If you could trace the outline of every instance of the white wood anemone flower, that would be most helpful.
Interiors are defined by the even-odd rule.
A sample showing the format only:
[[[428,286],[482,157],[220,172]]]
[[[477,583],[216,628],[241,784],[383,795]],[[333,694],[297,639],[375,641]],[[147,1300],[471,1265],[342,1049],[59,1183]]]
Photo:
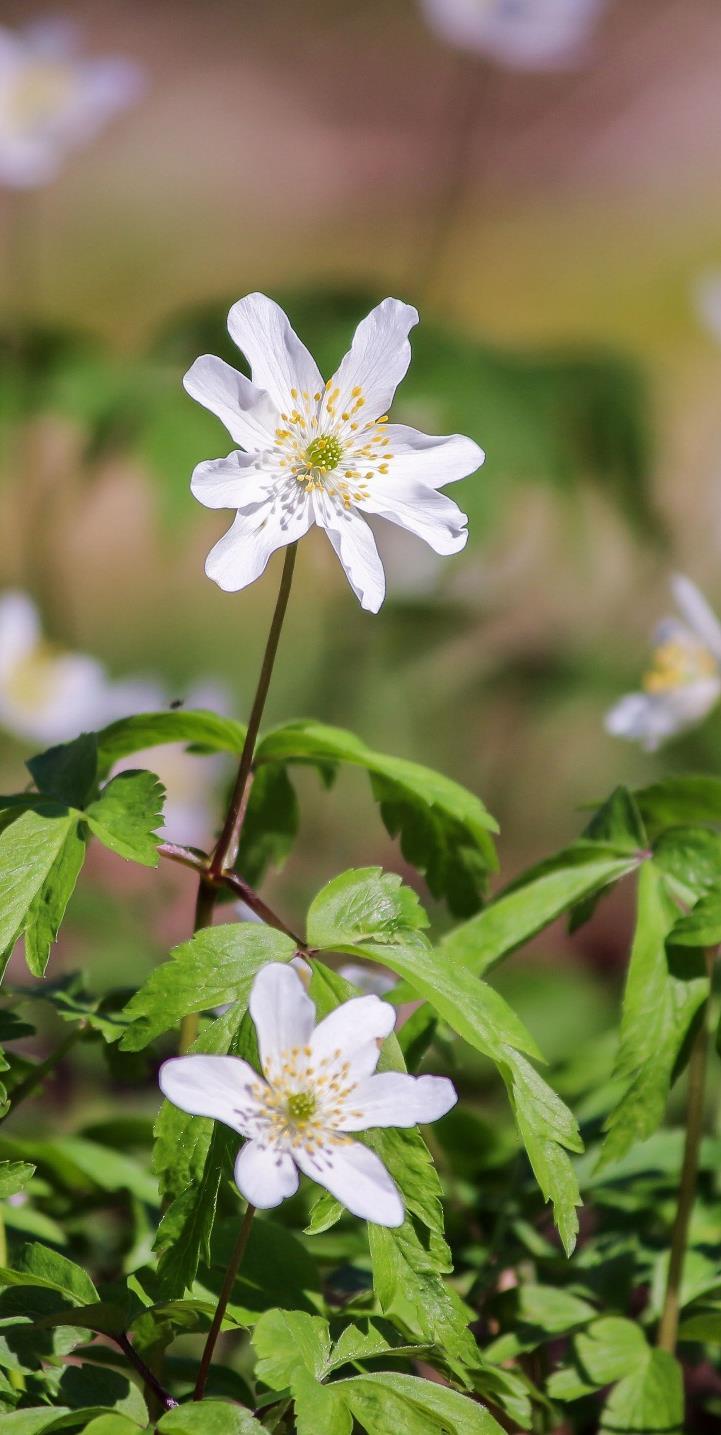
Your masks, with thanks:
[[[235,1181],[242,1195],[256,1208],[273,1208],[297,1191],[300,1171],[322,1186],[358,1217],[385,1226],[399,1226],[405,1217],[402,1197],[378,1155],[353,1138],[353,1133],[380,1127],[408,1127],[437,1120],[451,1109],[458,1098],[450,1080],[426,1075],[419,1077],[393,1072],[374,1074],[383,1041],[393,1029],[396,1011],[374,995],[353,998],[338,1007],[316,1025],[315,1005],[306,992],[303,976],[290,965],[270,962],[256,976],[248,1003],[258,1039],[262,1076],[238,1057],[194,1054],[167,1060],[159,1071],[160,1088],[168,1100],[187,1113],[219,1120],[246,1138],[235,1163]]]
[[[593,28],[606,0],[421,0],[429,24],[443,40],[458,48],[482,54],[509,67],[528,70],[562,68],[577,63],[585,58]]]
[[[651,666],[643,678],[642,691],[624,695],[605,717],[606,730],[613,735],[638,742],[648,751],[652,751],[681,732],[702,722],[721,697],[721,624],[696,585],[687,577],[675,574],[670,585],[681,617],[664,619],[656,631]]]
[[[0,725],[18,738],[45,744],[54,744],[76,737],[81,730],[90,730],[101,726],[115,716],[113,689],[103,665],[91,656],[55,648],[44,636],[38,612],[30,597],[21,591],[9,590],[0,596]]]
[[[143,89],[143,72],[133,61],[117,57],[86,59],[78,51],[76,26],[66,20],[47,20],[14,31],[0,26],[0,184],[17,188],[33,188],[54,179],[68,153],[89,141],[116,114],[137,100]]]
[[[377,612],[385,595],[384,571],[366,515],[379,515],[416,535],[442,556],[458,552],[466,543],[467,516],[438,488],[474,473],[484,460],[483,450],[467,436],[433,437],[387,420],[387,411],[410,362],[409,330],[419,321],[415,308],[388,297],[358,325],[350,350],[327,383],[278,304],[255,292],[238,301],[230,310],[227,329],[251,366],[252,382],[215,355],[198,357],[184,378],[186,392],[220,418],[242,451],[197,465],[191,480],[192,493],[205,507],[236,509],[236,520],[208,555],[205,572],[225,591],[239,591],[260,576],[274,550],[297,541],[315,524],[325,530],[362,607]]]

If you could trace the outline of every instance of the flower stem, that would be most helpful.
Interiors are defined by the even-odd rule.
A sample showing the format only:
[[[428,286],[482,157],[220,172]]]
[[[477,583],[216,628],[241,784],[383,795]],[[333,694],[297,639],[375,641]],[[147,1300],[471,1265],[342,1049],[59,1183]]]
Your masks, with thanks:
[[[121,1334],[113,1337],[115,1341],[131,1364],[141,1376],[145,1384],[155,1395],[165,1410],[176,1408],[179,1404],[163,1387],[154,1373],[135,1350],[126,1334]]]
[[[696,1194],[700,1143],[702,1138],[709,1030],[705,1014],[694,1037],[689,1061],[686,1136],[676,1212],[672,1231],[668,1272],[664,1302],[657,1335],[658,1349],[675,1354],[679,1321],[681,1289],[686,1252],[689,1224]],[[714,952],[707,952],[706,957],[710,981],[713,973]]]
[[[200,877],[195,912],[194,933],[212,924],[218,881],[222,878],[227,881],[226,868],[234,865],[249,792],[249,782],[256,742],[271,679],[291,587],[297,549],[297,542],[286,547],[280,585],[239,765],[237,776],[224,825],[207,867]],[[179,1049],[182,1055],[191,1047],[198,1034],[198,1015],[192,1012],[181,1020]]]
[[[280,586],[241,756],[236,781],[224,826],[211,858],[209,873],[216,877],[234,863],[245,810],[249,780],[256,742],[270,683],[290,592],[297,550],[297,542],[286,547]]]
[[[196,1402],[203,1398],[213,1354],[235,1279],[246,1249],[256,1208],[249,1203],[247,1207],[236,1245],[233,1251],[226,1273],[213,1320],[207,1338],[200,1365],[193,1397]]]

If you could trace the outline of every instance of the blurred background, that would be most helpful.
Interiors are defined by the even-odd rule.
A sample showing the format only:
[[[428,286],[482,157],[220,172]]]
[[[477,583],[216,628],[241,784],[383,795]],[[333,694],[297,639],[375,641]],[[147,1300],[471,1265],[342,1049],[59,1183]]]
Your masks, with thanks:
[[[70,682],[64,728],[33,720],[34,705],[59,710],[44,662],[61,650],[92,656],[114,694],[102,721],[126,709],[210,701],[246,717],[276,591],[280,558],[250,591],[227,596],[203,576],[204,557],[227,520],[196,505],[187,486],[193,465],[233,446],[219,423],[184,396],[180,377],[197,353],[216,352],[240,365],[224,330],[229,303],[256,288],[276,297],[329,374],[348,345],[357,319],[388,293],[419,306],[413,365],[393,414],[430,432],[468,432],[487,449],[487,465],[452,493],[471,516],[466,552],[444,561],[388,524],[379,532],[390,594],[378,618],[361,612],[327,541],[315,531],[301,545],[295,591],[268,709],[270,720],[307,715],[355,728],[371,746],[434,765],[479,794],[500,822],[501,881],[576,836],[586,820],[580,808],[622,782],[637,786],[672,768],[714,767],[721,756],[721,713],[655,756],[606,734],[603,714],[647,667],[649,632],[669,608],[669,574],[686,571],[720,607],[721,321],[698,286],[721,265],[721,9],[715,0],[575,0],[566,34],[527,28],[516,44],[514,5],[472,0],[272,0],[112,0],[64,6],[2,3],[4,27],[70,20],[82,55],[119,57],[138,68],[116,111],[44,177],[0,183],[4,309],[0,390],[0,589],[30,596],[23,629],[35,665],[22,692],[0,694],[0,780],[10,792],[23,784],[26,755],[95,721]],[[54,969],[91,963],[97,983],[133,982],[190,928],[195,882],[180,871],[144,874],[94,852]],[[498,977],[552,1058],[609,1025],[626,956],[631,911],[621,891],[572,940],[555,928]],[[310,773],[301,777],[302,833],[283,875],[267,888],[294,922],[320,883],[345,866],[372,861],[405,870],[356,773],[325,793]],[[146,760],[167,781],[178,840],[211,839],[228,770],[218,761],[164,752]]]

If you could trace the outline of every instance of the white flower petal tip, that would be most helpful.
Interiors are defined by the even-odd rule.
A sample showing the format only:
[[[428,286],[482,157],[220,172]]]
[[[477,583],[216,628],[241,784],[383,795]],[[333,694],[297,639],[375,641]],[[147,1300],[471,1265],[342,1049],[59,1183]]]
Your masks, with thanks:
[[[139,99],[145,87],[144,71],[135,62],[121,58],[84,59],[77,51],[77,35],[63,24],[30,25],[15,31],[0,27],[0,184],[18,188],[33,188],[54,179],[69,153],[91,140],[111,118]]]
[[[659,625],[651,664],[644,677],[642,691],[624,695],[605,717],[605,728],[611,735],[638,742],[648,751],[654,751],[665,742],[702,722],[721,699],[721,624],[697,586],[684,575],[677,574],[672,577],[671,588],[682,619],[668,618]]]
[[[276,302],[256,292],[238,301],[229,312],[228,330],[251,364],[252,381],[212,354],[199,357],[184,376],[187,394],[217,415],[242,451],[199,464],[193,472],[190,491],[205,507],[236,509],[235,521],[206,558],[205,573],[224,591],[237,592],[261,576],[273,551],[299,540],[314,524],[325,530],[362,608],[375,614],[385,598],[385,577],[373,534],[363,514],[378,515],[423,539],[440,556],[458,553],[466,543],[467,516],[438,489],[478,470],[485,456],[475,441],[462,435],[435,438],[387,421],[387,411],[412,359],[408,334],[419,318],[416,309],[398,299],[386,298],[358,325],[351,348],[332,378],[326,381]]]
[[[252,1205],[271,1209],[296,1192],[300,1171],[324,1187],[358,1217],[384,1226],[398,1226],[404,1221],[403,1197],[376,1153],[353,1139],[352,1133],[376,1127],[406,1127],[439,1119],[456,1103],[456,1093],[450,1080],[428,1076],[417,1078],[399,1073],[375,1074],[382,1044],[395,1025],[396,1010],[373,994],[345,1001],[315,1026],[315,1008],[304,987],[308,964],[295,957],[289,964],[270,963],[263,967],[253,983],[248,1007],[255,1024],[263,1074],[259,1075],[245,1062],[236,1057],[194,1054],[165,1061],[158,1075],[162,1092],[171,1102],[193,1115],[217,1118],[246,1138],[235,1165],[236,1186]]]
[[[593,30],[605,5],[605,0],[421,0],[430,27],[445,41],[458,48],[482,54],[502,65],[525,70],[567,68],[589,59]]]

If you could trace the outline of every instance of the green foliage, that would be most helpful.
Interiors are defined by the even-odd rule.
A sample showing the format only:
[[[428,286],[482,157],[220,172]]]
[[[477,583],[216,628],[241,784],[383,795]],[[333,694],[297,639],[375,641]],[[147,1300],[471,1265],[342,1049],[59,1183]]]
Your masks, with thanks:
[[[138,715],[115,721],[97,734],[99,771],[104,774],[120,759],[156,746],[176,742],[183,742],[204,751],[239,753],[242,749],[246,730],[244,726],[232,719],[219,716],[207,710],[180,709]]]
[[[270,764],[259,768],[254,776],[242,831],[236,864],[237,869],[251,885],[256,886],[269,866],[281,868],[292,847],[298,831],[299,817],[297,797],[285,766],[280,764]]]
[[[56,864],[60,861],[71,830],[78,825],[74,816],[63,807],[48,805],[43,813],[32,811],[26,812],[0,834],[0,882],[6,897],[0,915],[0,963],[7,961],[19,937],[39,920],[41,927],[41,936],[31,939],[32,958],[38,960],[49,924],[41,894]],[[57,904],[47,903],[48,907],[57,912]]]
[[[92,831],[108,848],[122,857],[149,866],[156,866],[158,861],[157,848],[158,844],[157,831],[162,822],[164,789],[152,773],[144,771],[126,771],[113,778],[104,788],[99,798],[86,808],[86,819]]]

